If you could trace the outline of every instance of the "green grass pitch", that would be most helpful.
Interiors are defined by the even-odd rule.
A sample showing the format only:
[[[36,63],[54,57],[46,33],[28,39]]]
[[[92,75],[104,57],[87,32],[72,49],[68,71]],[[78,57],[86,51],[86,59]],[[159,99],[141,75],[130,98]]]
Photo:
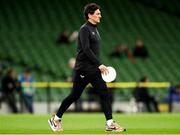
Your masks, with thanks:
[[[83,134],[87,135],[89,134],[100,135],[123,134],[139,135],[143,135],[147,134],[150,135],[154,134],[158,135],[163,134],[165,135],[180,134],[180,114],[176,113],[170,114],[163,114],[165,113],[159,114],[114,114],[114,120],[118,121],[121,125],[127,128],[127,131],[122,133],[112,132],[108,132],[104,131],[105,126],[105,122],[104,115],[101,113],[66,113],[63,117],[63,125],[64,131],[59,133],[54,133],[50,128],[47,122],[47,121],[50,116],[51,115],[30,115],[26,114],[10,115],[0,115],[0,134],[39,134],[37,135],[44,134]]]

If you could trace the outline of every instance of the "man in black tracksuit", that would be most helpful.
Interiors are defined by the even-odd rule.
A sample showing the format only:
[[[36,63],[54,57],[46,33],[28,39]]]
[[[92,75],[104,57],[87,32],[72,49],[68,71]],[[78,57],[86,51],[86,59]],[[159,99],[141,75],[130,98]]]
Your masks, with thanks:
[[[17,80],[15,76],[15,71],[12,67],[11,69],[8,69],[6,74],[2,79],[2,92],[3,96],[2,99],[6,101],[9,107],[13,113],[18,113],[18,109],[16,105],[15,91],[16,91],[20,92],[18,91],[19,89],[17,87]]]
[[[52,117],[49,121],[49,123],[53,131],[61,131],[63,130],[60,122],[63,114],[73,102],[77,100],[81,95],[86,86],[87,86],[90,82],[94,89],[97,89],[100,98],[102,109],[105,115],[107,121],[106,126],[106,130],[109,131],[119,131],[121,132],[125,130],[124,128],[120,127],[117,123],[113,122],[112,117],[112,110],[108,93],[108,90],[106,84],[103,80],[101,76],[101,72],[103,74],[108,74],[108,71],[106,66],[101,63],[99,58],[100,48],[101,47],[100,42],[100,37],[99,33],[97,29],[97,25],[100,21],[101,15],[100,8],[97,4],[93,3],[89,3],[91,4],[86,5],[84,11],[85,16],[87,21],[84,25],[82,25],[79,31],[78,39],[77,54],[75,68],[74,67],[75,72],[73,80],[73,87],[71,92],[69,96],[64,99],[56,115]]]

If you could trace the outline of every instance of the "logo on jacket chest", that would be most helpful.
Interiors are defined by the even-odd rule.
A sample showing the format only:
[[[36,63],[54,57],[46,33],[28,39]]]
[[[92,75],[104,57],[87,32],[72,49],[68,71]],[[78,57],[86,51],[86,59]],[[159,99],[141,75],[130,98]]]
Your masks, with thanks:
[[[92,35],[96,35],[95,32],[92,32]]]
[[[97,38],[99,41],[101,39],[99,33],[97,32],[91,31],[93,32],[91,32],[93,37]]]

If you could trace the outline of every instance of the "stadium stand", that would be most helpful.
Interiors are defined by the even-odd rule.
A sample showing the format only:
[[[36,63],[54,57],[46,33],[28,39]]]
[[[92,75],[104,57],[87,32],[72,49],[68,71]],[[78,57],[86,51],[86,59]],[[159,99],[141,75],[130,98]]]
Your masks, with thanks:
[[[117,81],[122,81],[126,82],[131,81],[137,81],[141,76],[146,75],[153,81],[169,81],[175,84],[179,83],[180,74],[179,69],[180,64],[179,57],[180,48],[179,45],[180,41],[179,37],[180,33],[180,18],[172,14],[169,14],[163,11],[158,8],[142,4],[140,0],[135,1],[131,0],[123,0],[119,1],[115,0],[106,0],[102,1],[95,1],[102,6],[102,22],[99,27],[102,39],[102,61],[107,65],[114,66],[118,72]],[[84,21],[82,13],[83,6],[89,1],[85,0],[81,0],[74,2],[70,0],[58,1],[60,0],[45,0],[33,0],[29,1],[19,0],[20,1],[1,0],[0,5],[0,32],[1,36],[0,41],[0,60],[8,63],[8,65],[15,66],[19,73],[23,71],[24,67],[29,67],[33,69],[33,74],[35,75],[36,81],[64,81],[66,77],[72,73],[67,67],[68,59],[75,56],[76,44],[77,43],[73,42],[68,46],[64,45],[58,46],[56,44],[56,40],[59,33],[66,27],[71,32],[79,29],[79,27]],[[123,43],[127,44],[130,49],[134,49],[135,42],[138,37],[142,38],[150,54],[149,58],[145,60],[136,59],[132,61],[128,60],[112,59],[108,57],[109,53],[116,44]],[[59,97],[67,94],[68,90],[66,91],[56,89],[52,91],[53,100],[61,100]],[[117,91],[117,94],[121,95],[125,99],[130,99],[130,92],[125,89],[121,91]],[[40,101],[44,100],[45,91],[37,90],[37,100]],[[157,93],[164,96],[167,94],[160,89]],[[166,5],[169,10],[172,8],[168,6],[171,1],[166,1]],[[178,3],[175,7],[179,7]]]

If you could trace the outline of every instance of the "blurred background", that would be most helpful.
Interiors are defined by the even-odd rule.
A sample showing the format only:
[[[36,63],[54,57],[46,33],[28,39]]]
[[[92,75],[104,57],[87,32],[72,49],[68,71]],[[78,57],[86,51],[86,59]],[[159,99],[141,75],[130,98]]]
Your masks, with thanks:
[[[90,2],[95,2],[101,6],[102,18],[101,22],[98,27],[102,40],[102,50],[101,54],[102,62],[106,65],[113,66],[117,72],[117,78],[114,83],[121,83],[115,87],[111,87],[110,92],[113,109],[114,112],[128,113],[147,112],[175,112],[180,111],[180,60],[180,37],[180,1],[176,0],[100,0],[95,1],[81,0],[74,1],[70,0],[1,0],[0,3],[0,86],[0,114],[7,113],[49,113],[57,110],[61,102],[68,94],[71,88],[72,71],[75,60],[77,34],[80,27],[85,21],[83,14],[83,9],[84,5]],[[86,112],[97,112],[101,111],[96,93],[91,87],[88,87],[78,101],[70,107],[68,111]],[[139,82],[144,83],[148,82],[165,83],[165,85],[152,85],[148,87],[142,86],[138,86]],[[123,82],[127,83],[124,87],[120,84]],[[132,88],[129,82],[135,82]],[[56,85],[51,83],[56,81]],[[68,82],[66,83],[57,83],[59,82]]]

